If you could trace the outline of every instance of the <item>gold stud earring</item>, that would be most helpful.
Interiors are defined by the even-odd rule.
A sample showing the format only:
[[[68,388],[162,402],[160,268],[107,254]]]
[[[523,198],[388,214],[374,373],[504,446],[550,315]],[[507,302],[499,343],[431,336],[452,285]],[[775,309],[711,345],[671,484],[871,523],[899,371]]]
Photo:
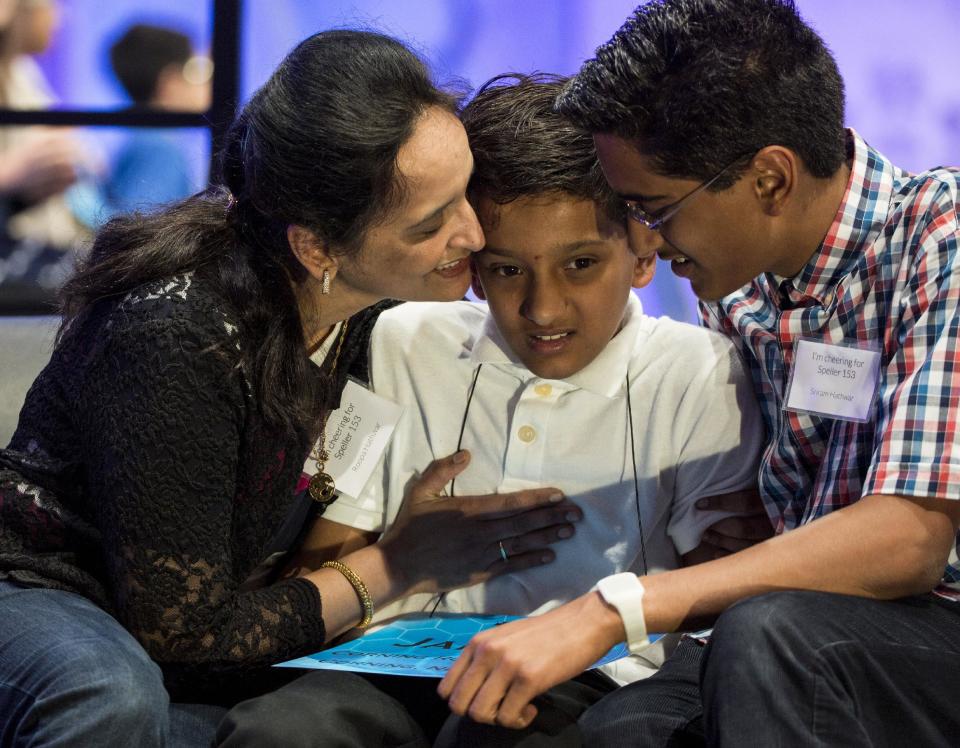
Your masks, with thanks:
[[[331,278],[329,270],[325,269],[323,272],[321,284],[321,294],[330,294]]]

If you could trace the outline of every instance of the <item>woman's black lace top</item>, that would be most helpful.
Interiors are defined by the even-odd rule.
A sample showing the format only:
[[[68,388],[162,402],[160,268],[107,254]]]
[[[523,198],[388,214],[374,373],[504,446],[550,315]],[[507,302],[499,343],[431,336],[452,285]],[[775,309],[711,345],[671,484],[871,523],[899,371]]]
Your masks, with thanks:
[[[193,274],[147,285],[117,302],[101,304],[66,337],[29,391],[13,441],[0,454],[0,579],[83,594],[115,615],[162,667],[173,698],[201,699],[211,692],[244,692],[250,679],[264,678],[268,665],[318,650],[325,638],[317,588],[299,578],[250,589],[244,582],[264,559],[272,538],[297,505],[294,491],[310,444],[271,432],[259,416],[240,362],[237,328],[221,301]],[[342,350],[335,392],[340,392],[348,372],[366,381],[368,335],[382,304],[354,316]]]

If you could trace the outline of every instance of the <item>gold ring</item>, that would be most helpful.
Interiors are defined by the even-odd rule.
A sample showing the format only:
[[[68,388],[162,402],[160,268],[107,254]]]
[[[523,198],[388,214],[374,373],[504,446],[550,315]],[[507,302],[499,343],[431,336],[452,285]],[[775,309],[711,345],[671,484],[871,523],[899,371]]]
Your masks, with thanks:
[[[498,541],[500,556],[505,563],[509,557],[507,551],[506,551],[502,540]]]

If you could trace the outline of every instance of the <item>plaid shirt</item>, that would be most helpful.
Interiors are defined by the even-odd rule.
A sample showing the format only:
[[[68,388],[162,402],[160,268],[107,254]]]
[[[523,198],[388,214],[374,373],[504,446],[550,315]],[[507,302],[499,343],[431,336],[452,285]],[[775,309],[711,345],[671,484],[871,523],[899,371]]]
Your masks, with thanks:
[[[914,176],[900,171],[851,130],[847,141],[853,171],[842,204],[822,245],[796,277],[781,281],[766,273],[738,292],[700,308],[706,324],[731,336],[750,368],[770,439],[761,463],[760,489],[778,532],[790,529],[872,494],[960,499],[960,351],[960,271],[960,226],[958,222],[960,170],[941,168]],[[881,351],[881,369],[874,416],[865,424],[782,409],[796,346],[802,337],[835,344],[865,343]],[[943,582],[960,591],[960,565],[955,542]]]

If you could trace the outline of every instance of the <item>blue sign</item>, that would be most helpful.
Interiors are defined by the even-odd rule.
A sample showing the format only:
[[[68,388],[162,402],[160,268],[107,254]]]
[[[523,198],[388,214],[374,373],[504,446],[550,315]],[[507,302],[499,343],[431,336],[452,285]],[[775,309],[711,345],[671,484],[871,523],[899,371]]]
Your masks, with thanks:
[[[418,616],[399,619],[373,632],[353,640],[308,656],[280,663],[276,667],[343,670],[370,673],[441,678],[445,674],[473,636],[479,632],[522,617],[512,616],[438,614],[432,617]],[[620,643],[592,667],[597,667],[628,655],[625,644]],[[658,637],[651,636],[651,641]]]

